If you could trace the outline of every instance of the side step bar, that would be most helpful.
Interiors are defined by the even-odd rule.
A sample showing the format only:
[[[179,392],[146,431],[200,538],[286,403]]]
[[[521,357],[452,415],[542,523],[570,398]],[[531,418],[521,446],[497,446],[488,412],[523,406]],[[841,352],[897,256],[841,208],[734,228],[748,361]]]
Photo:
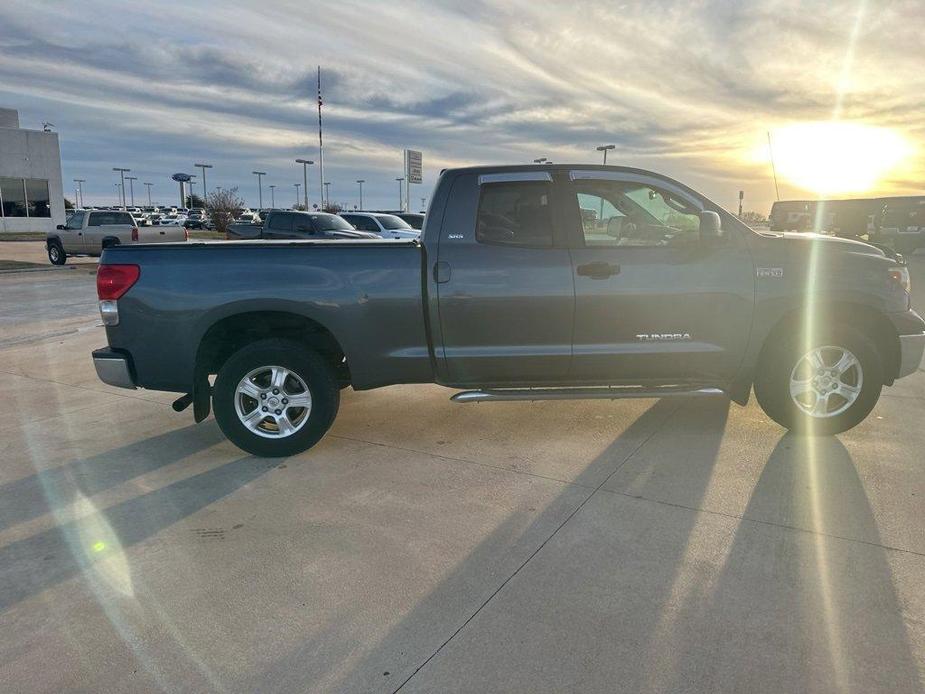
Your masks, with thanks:
[[[651,388],[645,388],[630,386],[611,387],[555,388],[495,389],[462,391],[452,396],[451,401],[462,403],[477,402],[597,399],[656,398],[672,396],[726,396],[725,390],[714,387],[688,388],[675,386],[662,386]]]

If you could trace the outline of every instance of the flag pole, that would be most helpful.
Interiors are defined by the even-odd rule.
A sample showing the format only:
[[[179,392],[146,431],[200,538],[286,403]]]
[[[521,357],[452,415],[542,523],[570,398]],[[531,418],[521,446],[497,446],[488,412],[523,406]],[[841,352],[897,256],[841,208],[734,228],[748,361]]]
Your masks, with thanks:
[[[321,73],[320,66],[318,66],[317,73],[317,88],[318,92],[317,96],[318,118],[319,159],[320,182],[320,186],[322,202],[322,210],[328,205],[329,201],[325,200],[325,184],[323,153],[322,124],[322,103],[321,80]]]

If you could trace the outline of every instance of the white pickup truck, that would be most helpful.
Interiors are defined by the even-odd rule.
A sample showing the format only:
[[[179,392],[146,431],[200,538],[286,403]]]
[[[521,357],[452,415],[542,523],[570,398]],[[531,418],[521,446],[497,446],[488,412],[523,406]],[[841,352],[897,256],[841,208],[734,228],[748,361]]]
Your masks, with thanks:
[[[68,256],[100,256],[103,250],[111,246],[142,243],[179,242],[188,240],[188,232],[181,226],[173,226],[139,227],[131,213],[117,210],[77,210],[68,218],[66,224],[57,226],[56,231],[48,234],[46,240],[46,247],[50,262],[55,265],[65,265]]]

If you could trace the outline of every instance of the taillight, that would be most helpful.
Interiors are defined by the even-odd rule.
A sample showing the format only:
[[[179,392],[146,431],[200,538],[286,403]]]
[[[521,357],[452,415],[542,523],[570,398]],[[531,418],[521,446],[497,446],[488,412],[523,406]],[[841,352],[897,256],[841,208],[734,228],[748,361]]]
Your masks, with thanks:
[[[902,266],[889,269],[889,275],[892,280],[898,283],[907,294],[911,292],[911,283],[910,274],[907,266]]]
[[[140,275],[140,269],[138,265],[118,264],[105,264],[99,266],[97,274],[97,291],[99,300],[116,300],[126,293],[137,281]]]
[[[137,242],[139,239],[139,232],[137,227],[133,227],[131,233],[131,238],[133,242]]]

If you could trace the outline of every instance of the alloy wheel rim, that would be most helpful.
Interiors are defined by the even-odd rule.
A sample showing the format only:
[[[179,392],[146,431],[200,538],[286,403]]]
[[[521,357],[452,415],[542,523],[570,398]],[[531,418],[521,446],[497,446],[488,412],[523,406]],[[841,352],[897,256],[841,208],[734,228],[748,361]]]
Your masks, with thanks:
[[[302,429],[308,421],[312,406],[311,393],[304,379],[290,369],[281,366],[271,365],[259,367],[251,371],[240,380],[235,391],[235,410],[241,424],[252,433],[264,438],[279,439],[290,437]]]
[[[800,411],[816,419],[823,419],[837,416],[845,412],[857,401],[863,386],[863,371],[860,361],[851,351],[843,347],[827,345],[812,349],[802,356],[793,367],[790,377],[789,391],[791,399]]]

